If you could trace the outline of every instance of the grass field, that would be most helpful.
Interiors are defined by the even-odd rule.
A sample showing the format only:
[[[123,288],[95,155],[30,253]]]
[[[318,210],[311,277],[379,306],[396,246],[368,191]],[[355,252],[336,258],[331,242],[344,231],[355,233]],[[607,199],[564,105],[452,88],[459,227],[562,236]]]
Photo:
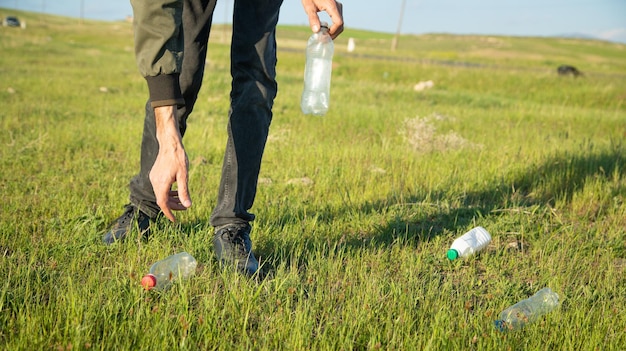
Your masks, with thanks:
[[[626,45],[573,39],[431,35],[400,37],[398,51],[390,51],[392,35],[347,29],[336,42],[330,112],[322,118],[301,115],[299,108],[307,27],[280,27],[278,33],[278,93],[255,206],[252,240],[268,277],[258,283],[219,267],[213,256],[208,217],[215,203],[225,141],[229,90],[228,27],[215,26],[210,46],[205,83],[184,140],[189,157],[193,208],[178,215],[178,223],[158,222],[149,241],[131,240],[106,247],[100,237],[128,201],[127,181],[139,170],[139,147],[147,88],[134,63],[131,23],[96,22],[17,12],[28,24],[26,29],[0,27],[0,349],[13,350],[549,350],[624,350],[626,346],[626,69]],[[551,287],[562,299],[558,309],[521,330],[502,334],[492,326],[500,311],[544,287]],[[197,274],[162,293],[142,290],[140,279],[154,261],[185,249],[200,261]],[[454,239],[478,224],[491,232],[494,241],[478,256],[450,262],[444,255]],[[557,65],[572,64],[585,73],[578,78],[556,76]],[[435,85],[418,93],[413,86],[430,79]],[[356,50],[350,54],[346,49],[349,37],[355,38]]]

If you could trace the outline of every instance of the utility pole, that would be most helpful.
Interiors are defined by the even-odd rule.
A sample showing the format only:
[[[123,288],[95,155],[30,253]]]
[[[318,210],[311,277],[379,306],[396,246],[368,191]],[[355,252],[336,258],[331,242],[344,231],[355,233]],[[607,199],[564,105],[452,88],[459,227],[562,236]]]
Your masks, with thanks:
[[[400,36],[403,18],[406,4],[406,0],[402,0],[400,15],[396,34],[392,40],[391,51],[395,51],[397,49],[399,37]]]

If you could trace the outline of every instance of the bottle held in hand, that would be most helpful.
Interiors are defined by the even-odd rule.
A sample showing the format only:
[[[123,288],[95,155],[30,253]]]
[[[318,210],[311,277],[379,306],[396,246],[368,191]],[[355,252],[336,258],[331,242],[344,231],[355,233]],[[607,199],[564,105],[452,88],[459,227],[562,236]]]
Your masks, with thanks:
[[[312,114],[318,116],[322,116],[326,114],[329,108],[330,100],[330,87],[332,67],[332,59],[334,51],[334,46],[333,41],[328,32],[328,25],[323,22],[319,32],[312,34],[307,43],[306,56],[306,63],[304,73],[304,87],[301,99],[301,109],[304,114]]]

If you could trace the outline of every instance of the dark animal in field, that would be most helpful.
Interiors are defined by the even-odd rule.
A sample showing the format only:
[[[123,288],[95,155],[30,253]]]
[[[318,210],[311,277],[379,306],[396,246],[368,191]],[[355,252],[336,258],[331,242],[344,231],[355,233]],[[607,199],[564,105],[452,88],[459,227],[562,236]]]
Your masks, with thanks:
[[[568,65],[562,65],[557,68],[557,71],[560,76],[564,76],[571,75],[575,77],[582,76],[582,72],[579,71],[576,67]]]

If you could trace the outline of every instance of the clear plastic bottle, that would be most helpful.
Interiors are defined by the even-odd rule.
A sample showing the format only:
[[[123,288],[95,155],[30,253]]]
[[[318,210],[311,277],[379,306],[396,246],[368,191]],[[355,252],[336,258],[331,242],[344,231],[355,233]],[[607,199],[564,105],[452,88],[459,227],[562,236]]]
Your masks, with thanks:
[[[304,73],[304,87],[301,99],[301,109],[304,114],[312,114],[317,116],[321,116],[325,115],[329,108],[330,96],[330,87],[332,67],[332,59],[334,51],[334,46],[333,41],[328,32],[328,25],[322,22],[319,32],[312,34],[307,43],[306,56],[306,63]]]
[[[487,246],[491,242],[491,237],[489,233],[485,228],[478,226],[454,240],[450,248],[447,252],[447,259],[454,260],[460,257],[468,257],[478,252]]]
[[[141,283],[146,290],[154,289],[163,290],[170,286],[171,283],[179,277],[186,278],[194,274],[197,266],[197,261],[188,252],[181,252],[156,262],[150,267],[149,273],[142,278]]]
[[[549,288],[543,288],[534,295],[511,306],[506,309],[500,314],[499,319],[494,322],[496,328],[502,331],[521,329],[525,325],[550,312],[558,306],[559,302],[559,296]]]

